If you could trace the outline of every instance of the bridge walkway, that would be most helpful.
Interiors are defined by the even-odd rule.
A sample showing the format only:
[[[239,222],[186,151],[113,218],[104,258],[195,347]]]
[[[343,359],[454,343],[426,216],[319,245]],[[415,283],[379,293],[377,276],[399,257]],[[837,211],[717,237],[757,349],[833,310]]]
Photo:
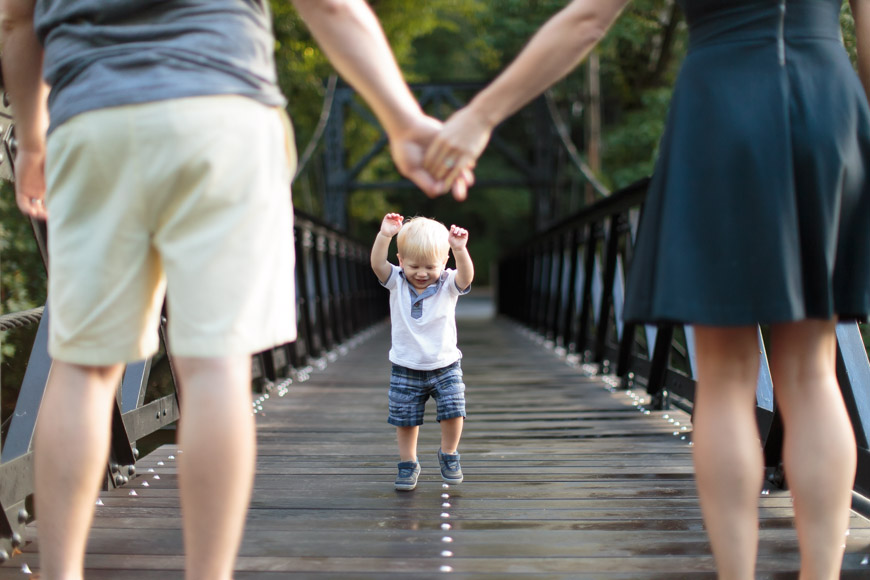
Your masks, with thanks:
[[[259,451],[255,490],[235,580],[443,578],[566,579],[633,579],[716,578],[693,481],[690,417],[682,411],[644,411],[643,393],[613,389],[609,376],[590,376],[524,329],[503,318],[490,318],[486,305],[469,299],[459,323],[469,414],[461,447],[465,483],[447,488],[440,479],[435,455],[440,441],[432,407],[421,430],[419,452],[423,470],[415,492],[393,490],[396,456],[394,431],[386,422],[389,328],[383,323],[363,335],[303,382],[294,382],[283,396],[273,392],[258,413]],[[126,486],[102,493],[88,548],[87,579],[170,580],[183,578],[182,536],[174,458],[183,451],[166,444],[138,462],[138,473]],[[792,508],[787,491],[763,490],[758,578],[797,578],[798,558]],[[843,578],[870,578],[870,522],[855,514],[846,544]],[[23,552],[0,567],[0,580],[23,579],[37,569],[35,525],[28,526]],[[220,464],[202,477],[221,478]]]

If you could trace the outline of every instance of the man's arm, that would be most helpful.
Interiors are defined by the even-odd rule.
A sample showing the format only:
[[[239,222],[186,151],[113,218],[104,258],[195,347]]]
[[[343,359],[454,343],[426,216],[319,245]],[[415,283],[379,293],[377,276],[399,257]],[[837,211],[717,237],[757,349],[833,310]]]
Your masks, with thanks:
[[[441,128],[441,122],[424,115],[404,80],[378,21],[368,4],[363,0],[292,0],[300,14],[324,52],[341,75],[359,91],[383,125],[391,142],[391,153],[399,171],[418,185],[429,196],[440,194],[443,187],[421,168],[425,149]],[[464,200],[468,182],[472,180],[470,172],[460,176],[453,188],[454,197]]]
[[[48,112],[47,107],[48,87],[42,80],[42,48],[33,30],[33,12],[35,0],[1,0],[0,5],[0,37],[2,41],[2,66],[4,83],[11,102],[18,150],[14,164],[15,170],[16,200],[21,212],[34,217],[45,219],[44,196],[45,192],[44,169],[46,131],[48,126]]]

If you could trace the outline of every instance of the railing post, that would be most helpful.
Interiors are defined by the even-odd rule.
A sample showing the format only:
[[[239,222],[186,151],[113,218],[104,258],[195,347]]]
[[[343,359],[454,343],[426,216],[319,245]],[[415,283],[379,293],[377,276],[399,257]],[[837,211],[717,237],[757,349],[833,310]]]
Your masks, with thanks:
[[[582,353],[584,361],[587,357],[589,329],[593,306],[592,293],[595,268],[595,256],[597,244],[597,234],[598,224],[594,222],[588,225],[584,251],[583,265],[584,269],[584,277],[583,292],[581,298],[581,306],[579,319],[574,342],[577,346],[578,353]]]
[[[47,352],[48,338],[49,310],[47,306],[43,311],[38,327],[15,408],[0,457],[0,462],[5,463],[28,453],[30,449],[38,413],[52,365],[52,361]]]
[[[534,302],[536,297],[535,293],[537,280],[538,263],[536,247],[532,246],[523,251],[526,260],[527,276],[522,297],[522,308],[518,318],[529,327],[533,327]]]
[[[853,508],[866,517],[870,517],[870,507],[867,500],[870,496],[870,431],[870,364],[860,330],[855,322],[837,324],[837,370],[838,380],[855,433],[858,452],[858,460],[855,484],[855,489],[864,499],[860,501],[853,501]]]
[[[656,338],[648,379],[647,392],[652,398],[651,408],[658,410],[670,409],[670,403],[668,393],[664,386],[666,374],[670,357],[671,345],[674,333],[674,327],[670,324],[664,324],[659,326]]]
[[[339,270],[338,266],[339,254],[338,242],[334,235],[328,236],[328,281],[330,301],[330,309],[332,316],[332,323],[331,328],[335,343],[339,344],[345,341],[347,338],[344,331],[344,322],[345,314],[342,301],[343,295],[339,278]]]
[[[576,314],[576,302],[578,259],[578,249],[577,230],[572,227],[566,235],[568,268],[567,269],[567,282],[565,311],[560,318],[560,323],[557,332],[567,352],[571,353],[575,350],[575,346],[571,341],[572,335],[571,330],[573,325],[572,322]]]
[[[613,297],[614,281],[616,274],[616,268],[619,238],[621,226],[621,214],[617,213],[611,217],[610,225],[606,232],[605,245],[605,266],[603,274],[603,290],[599,314],[595,347],[594,363],[605,363],[605,350],[610,328],[610,316],[613,305]],[[604,368],[601,372],[608,372]]]
[[[300,258],[297,262],[297,270],[300,284],[297,288],[297,293],[304,295],[305,308],[303,310],[303,316],[306,327],[306,335],[308,342],[306,350],[309,357],[317,357],[321,356],[323,348],[318,327],[320,320],[318,307],[313,253],[314,249],[314,234],[312,224],[307,222],[302,232],[302,241],[297,247],[297,251]]]
[[[335,345],[335,338],[332,331],[332,323],[333,313],[331,312],[330,289],[328,277],[328,246],[325,232],[318,231],[315,237],[314,267],[317,302],[319,309],[319,317],[321,321],[319,328],[322,342],[326,351],[331,351]]]

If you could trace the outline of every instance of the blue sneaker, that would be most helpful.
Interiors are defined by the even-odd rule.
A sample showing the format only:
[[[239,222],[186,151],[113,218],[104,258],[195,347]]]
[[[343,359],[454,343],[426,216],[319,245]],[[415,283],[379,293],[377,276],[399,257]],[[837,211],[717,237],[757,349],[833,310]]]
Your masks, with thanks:
[[[395,481],[395,490],[408,491],[415,489],[421,469],[419,462],[414,461],[398,462],[398,474]]]
[[[463,476],[460,463],[460,455],[458,452],[453,454],[445,454],[439,449],[438,454],[438,458],[440,465],[441,475],[444,482],[451,484],[460,484],[463,480]]]

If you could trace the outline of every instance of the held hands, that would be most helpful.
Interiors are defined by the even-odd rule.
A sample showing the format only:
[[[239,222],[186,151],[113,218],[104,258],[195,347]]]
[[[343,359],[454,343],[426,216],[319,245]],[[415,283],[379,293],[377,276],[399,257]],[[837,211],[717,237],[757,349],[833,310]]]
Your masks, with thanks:
[[[448,242],[451,248],[455,252],[463,249],[466,247],[468,239],[468,231],[465,229],[452,224],[449,231]]]
[[[452,115],[427,150],[423,162],[423,168],[438,181],[438,195],[446,192],[450,184],[454,184],[456,180],[472,171],[476,165],[477,160],[489,142],[493,128],[484,118],[469,107],[465,107]]]
[[[380,234],[390,238],[394,237],[401,229],[403,224],[403,216],[395,213],[388,213],[383,219],[380,230]]]
[[[436,119],[421,114],[415,122],[398,134],[390,136],[391,146],[391,152],[394,162],[400,173],[412,181],[430,197],[436,197],[452,189],[453,197],[458,201],[462,201],[466,198],[468,188],[474,183],[473,166],[451,172],[455,176],[448,182],[441,181],[424,166],[424,156],[429,146],[438,135],[442,127],[442,123]]]

